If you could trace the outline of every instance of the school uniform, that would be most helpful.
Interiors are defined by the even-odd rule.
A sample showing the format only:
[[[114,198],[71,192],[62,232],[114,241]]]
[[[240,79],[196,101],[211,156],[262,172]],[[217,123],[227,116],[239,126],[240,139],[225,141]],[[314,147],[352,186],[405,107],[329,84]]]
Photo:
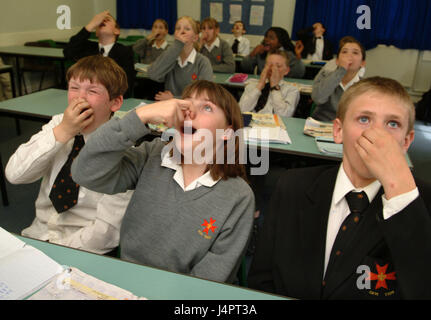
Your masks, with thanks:
[[[322,68],[317,75],[313,82],[312,99],[316,106],[311,116],[316,120],[328,122],[335,119],[339,101],[340,101],[342,94],[352,85],[360,81],[361,78],[358,72],[354,78],[350,82],[345,85],[343,85],[341,81],[347,72],[343,67],[337,66],[335,70],[328,68]]]
[[[278,90],[269,90],[267,100],[262,109],[256,111],[256,106],[264,90],[260,91],[257,87],[259,81],[257,78],[248,80],[243,93],[240,99],[239,104],[242,112],[251,112],[275,114],[282,116],[289,117],[293,116],[295,110],[300,98],[300,93],[297,87],[291,85],[282,79],[277,85],[281,88]],[[267,86],[270,84],[267,81]]]
[[[329,60],[333,58],[333,46],[331,42],[327,38],[323,36],[319,37],[315,37],[313,33],[313,27],[312,27],[298,31],[297,35],[298,39],[302,41],[304,48],[301,54],[302,58],[314,60]]]
[[[257,66],[257,74],[261,73],[265,66],[266,60],[266,54],[260,55],[259,54],[252,57],[249,55],[245,57],[241,62],[241,70],[246,73],[250,74],[254,74],[255,69]],[[294,53],[290,51],[286,51],[287,55],[289,58],[289,64],[290,70],[286,77],[293,78],[302,78],[305,74],[306,69],[305,66],[301,60],[297,59]]]
[[[175,40],[173,44],[166,49],[150,66],[148,69],[148,74],[149,78],[157,82],[164,82],[165,86],[165,90],[169,90],[173,95],[177,97],[181,96],[184,89],[188,84],[195,80],[204,80],[213,81],[213,72],[210,61],[206,57],[199,53],[194,48],[184,63],[181,60],[180,55],[185,43],[178,40]]]
[[[121,221],[133,191],[114,195],[108,195],[92,191],[80,185],[77,204],[64,212],[58,213],[52,203],[49,196],[53,185],[58,174],[66,161],[74,143],[74,138],[64,144],[57,141],[52,130],[60,124],[63,118],[63,114],[53,116],[50,122],[42,127],[41,131],[31,137],[29,141],[21,145],[10,158],[6,166],[5,173],[8,180],[14,184],[25,184],[34,182],[42,179],[39,193],[35,205],[36,216],[31,225],[22,231],[22,235],[100,254],[107,253],[117,247],[119,243]],[[84,136],[84,140],[88,140],[88,136]]]
[[[132,46],[134,52],[139,55],[140,61],[142,63],[146,64],[150,64],[157,59],[157,57],[161,55],[160,54],[164,52],[169,45],[167,41],[165,39],[161,46],[157,46],[156,41],[148,41],[147,38],[145,38],[138,40],[133,47]]]
[[[350,211],[344,196],[354,188],[340,165],[287,170],[280,179],[270,205],[269,213],[265,216],[265,220],[249,275],[249,287],[300,299],[431,299],[431,292],[426,284],[431,283],[431,276],[429,272],[431,265],[431,203],[430,199],[431,186],[417,180],[418,189],[388,200],[383,197],[383,189],[378,182],[364,188],[370,202],[368,207],[355,222],[357,226],[351,231],[343,229],[343,219]],[[337,250],[338,244],[332,241],[339,232],[355,232],[348,245],[343,251]],[[363,286],[366,278],[361,271],[365,266],[371,271],[369,288]]]
[[[91,33],[83,27],[77,34],[71,37],[69,42],[63,50],[65,58],[70,60],[77,61],[82,58],[91,55],[102,54],[111,58],[124,70],[127,76],[128,85],[128,89],[124,97],[130,97],[134,84],[136,73],[134,66],[134,55],[131,48],[116,42],[103,47],[97,42],[89,40]]]
[[[135,112],[130,112],[121,119],[115,118],[95,132],[72,165],[72,176],[79,183],[99,192],[115,193],[121,190],[135,189],[121,227],[121,251],[122,259],[216,281],[232,281],[249,238],[253,221],[254,203],[253,191],[241,177],[214,180],[208,171],[185,188],[181,165],[173,161],[169,153],[170,146],[158,139],[143,143],[139,147],[131,149],[137,139],[149,134],[149,130],[141,121]],[[102,167],[102,170],[88,170],[94,167]]]
[[[232,50],[229,45],[226,41],[217,37],[209,47],[206,43],[201,49],[200,52],[210,60],[212,67],[214,72],[229,73],[235,73],[235,63]]]
[[[244,56],[249,55],[250,51],[250,43],[249,39],[244,36],[239,36],[241,37],[233,37],[228,40],[228,43],[232,50],[234,54],[242,55]],[[234,46],[236,40],[238,43],[237,48],[237,52],[234,52]]]

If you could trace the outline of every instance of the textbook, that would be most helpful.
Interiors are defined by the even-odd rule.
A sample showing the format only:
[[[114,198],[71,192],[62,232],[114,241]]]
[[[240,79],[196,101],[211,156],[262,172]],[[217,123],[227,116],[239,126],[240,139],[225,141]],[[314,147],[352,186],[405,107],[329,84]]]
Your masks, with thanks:
[[[147,73],[149,65],[147,64],[139,63],[135,63],[135,65],[134,66],[136,71]]]
[[[270,143],[291,144],[291,140],[288,134],[287,129],[282,119],[276,114],[261,114],[257,113],[245,112],[243,114],[248,114],[252,116],[251,123],[250,121],[249,127],[244,128],[244,137],[245,141],[266,143]]]
[[[331,138],[333,135],[333,124],[329,122],[324,122],[316,120],[311,117],[308,117],[305,122],[303,133],[310,136],[317,137],[327,137]]]
[[[34,300],[112,300],[116,299],[121,300],[145,300],[145,298],[140,298],[125,290],[91,276],[73,267],[62,266],[41,251],[25,243],[5,230],[0,227],[0,300],[19,300],[23,299]]]

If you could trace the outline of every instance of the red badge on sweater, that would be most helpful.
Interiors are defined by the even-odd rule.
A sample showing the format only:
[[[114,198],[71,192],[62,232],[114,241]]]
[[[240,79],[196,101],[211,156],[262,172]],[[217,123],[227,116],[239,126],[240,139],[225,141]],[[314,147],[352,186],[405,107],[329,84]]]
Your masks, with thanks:
[[[200,225],[206,227],[202,230],[198,230],[198,233],[203,237],[206,239],[211,239],[212,237],[207,233],[211,230],[214,234],[215,233],[215,229],[218,227],[213,224],[217,221],[211,218],[213,217],[210,217],[210,221],[209,222],[205,219],[204,218],[204,223]]]
[[[193,79],[191,80],[196,80],[197,78],[197,77],[196,73],[193,73],[191,78]]]
[[[216,57],[217,61],[221,61],[221,56],[219,55]]]

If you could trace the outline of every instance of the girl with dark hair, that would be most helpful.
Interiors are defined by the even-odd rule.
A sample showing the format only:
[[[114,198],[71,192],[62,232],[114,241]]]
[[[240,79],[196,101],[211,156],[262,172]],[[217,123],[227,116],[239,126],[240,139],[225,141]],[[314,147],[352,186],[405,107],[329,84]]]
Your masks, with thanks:
[[[260,74],[265,66],[265,61],[268,51],[273,50],[285,50],[290,60],[289,68],[290,66],[290,71],[287,76],[293,78],[302,78],[305,73],[305,66],[300,59],[296,58],[294,45],[292,43],[289,34],[285,29],[278,27],[272,27],[266,31],[263,41],[246,57],[241,61],[241,68],[244,72],[252,74],[257,65],[257,73]]]

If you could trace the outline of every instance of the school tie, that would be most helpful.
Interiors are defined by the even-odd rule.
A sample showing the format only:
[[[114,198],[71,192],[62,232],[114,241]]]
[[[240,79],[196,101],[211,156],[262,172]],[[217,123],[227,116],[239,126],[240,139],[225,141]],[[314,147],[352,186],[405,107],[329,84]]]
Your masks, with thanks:
[[[235,39],[233,44],[232,46],[232,50],[234,54],[237,54],[238,52],[239,40],[237,39]]]
[[[100,53],[103,57],[104,56],[105,50],[102,46],[100,49]]]
[[[71,167],[73,160],[79,153],[85,143],[82,135],[75,136],[73,147],[65,163],[58,174],[55,180],[50,193],[49,197],[54,207],[59,214],[69,209],[75,205],[78,201],[79,185],[74,182],[71,176]]]
[[[255,112],[257,113],[264,108],[267,102],[269,96],[270,90],[270,84],[268,81],[263,89],[262,88],[261,94],[256,104],[254,113]]]
[[[348,204],[350,210],[350,214],[346,217],[341,226],[338,232],[331,252],[330,261],[335,260],[343,254],[345,249],[347,248],[350,242],[353,238],[357,229],[363,213],[369,205],[369,201],[367,196],[364,191],[360,192],[354,192],[352,191],[345,195],[345,198]]]

